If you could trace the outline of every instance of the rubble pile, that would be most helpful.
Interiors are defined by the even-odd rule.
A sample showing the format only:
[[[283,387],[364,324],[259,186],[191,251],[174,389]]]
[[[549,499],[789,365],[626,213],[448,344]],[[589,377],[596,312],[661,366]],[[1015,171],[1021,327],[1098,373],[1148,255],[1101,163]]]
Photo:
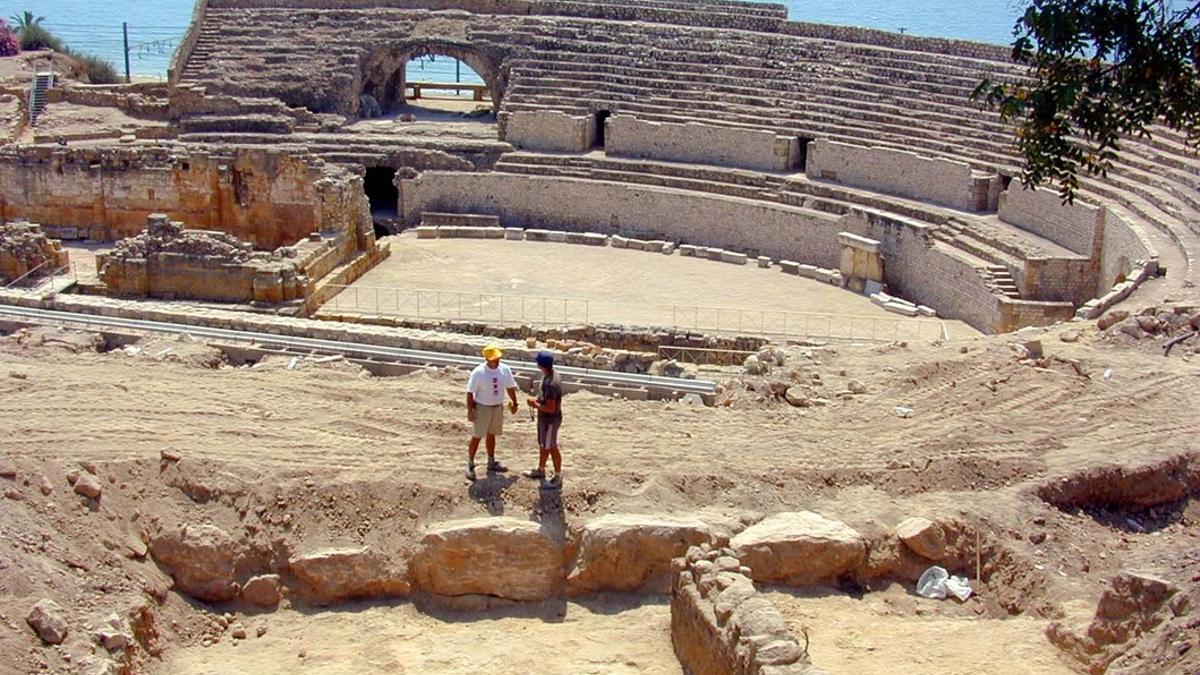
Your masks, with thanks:
[[[67,264],[67,253],[61,249],[61,243],[46,236],[40,225],[26,222],[15,222],[11,223],[0,223],[0,282],[8,283],[41,266],[47,273]]]

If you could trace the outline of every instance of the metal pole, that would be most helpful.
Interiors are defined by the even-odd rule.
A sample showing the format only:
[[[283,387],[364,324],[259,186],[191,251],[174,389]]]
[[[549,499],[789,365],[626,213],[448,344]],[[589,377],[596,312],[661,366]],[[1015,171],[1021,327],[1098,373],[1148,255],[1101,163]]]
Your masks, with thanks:
[[[461,61],[455,58],[456,72],[456,77],[455,82],[460,84],[461,80]]]
[[[125,71],[127,84],[131,82],[130,55],[130,51],[128,35],[128,26],[127,22],[123,22],[123,31],[124,53]]]

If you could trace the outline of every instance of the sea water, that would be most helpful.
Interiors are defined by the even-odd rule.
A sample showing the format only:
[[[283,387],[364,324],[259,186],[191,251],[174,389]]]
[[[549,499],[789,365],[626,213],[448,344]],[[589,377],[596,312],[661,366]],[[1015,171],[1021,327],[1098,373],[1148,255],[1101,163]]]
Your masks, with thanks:
[[[0,0],[0,17],[11,20],[12,15],[28,10],[45,18],[44,25],[77,50],[96,54],[110,60],[122,74],[125,66],[123,23],[128,25],[129,67],[135,76],[164,78],[172,54],[190,23],[194,4],[193,0],[152,0],[137,2],[126,0]],[[1012,28],[1024,5],[1016,0],[913,0],[906,2],[895,0],[785,0],[791,20],[867,27],[916,35],[943,37],[1001,44],[1010,42]],[[456,78],[456,64],[453,59],[441,57],[415,66],[419,74],[409,76],[414,80],[449,82]],[[462,82],[480,82],[479,77],[463,64],[457,68]]]

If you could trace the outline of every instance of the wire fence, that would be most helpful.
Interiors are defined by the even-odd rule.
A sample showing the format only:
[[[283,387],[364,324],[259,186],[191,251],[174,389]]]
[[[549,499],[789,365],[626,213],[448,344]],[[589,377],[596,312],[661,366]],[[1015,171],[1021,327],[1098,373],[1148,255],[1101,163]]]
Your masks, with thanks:
[[[948,340],[948,333],[943,321],[932,318],[898,318],[834,314],[812,313],[718,307],[676,305],[671,308],[672,325],[675,329],[701,333],[753,335],[781,338],[812,338],[832,340],[882,342],[906,340]]]
[[[424,319],[485,321],[491,323],[532,324],[551,324],[588,323],[590,319],[590,304],[588,300],[556,297],[508,295],[428,289],[414,289],[350,286],[333,286],[340,291],[324,305],[323,309],[338,312],[350,312]]]

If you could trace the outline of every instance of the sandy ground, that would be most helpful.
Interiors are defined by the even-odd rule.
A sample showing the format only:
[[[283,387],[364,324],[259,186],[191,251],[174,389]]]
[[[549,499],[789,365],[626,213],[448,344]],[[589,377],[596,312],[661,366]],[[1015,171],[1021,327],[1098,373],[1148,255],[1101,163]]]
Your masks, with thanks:
[[[866,533],[915,515],[969,519],[1011,555],[1009,567],[965,606],[917,601],[906,587],[854,600],[836,594],[780,600],[789,619],[809,628],[815,662],[835,672],[1008,672],[1005,653],[1022,672],[1063,672],[1041,632],[1052,617],[1086,618],[1110,578],[1125,569],[1148,570],[1191,590],[1200,576],[1200,508],[1187,501],[1149,510],[1060,510],[1035,497],[1035,490],[1091,466],[1155,462],[1195,448],[1200,418],[1179,412],[1200,409],[1200,380],[1194,347],[1164,359],[1154,340],[1132,341],[1077,325],[1022,333],[1043,340],[1047,362],[1018,362],[1007,335],[948,343],[789,349],[789,362],[761,381],[719,372],[727,405],[709,408],[662,402],[630,402],[580,392],[565,399],[562,435],[567,480],[558,494],[510,472],[467,484],[462,477],[467,429],[460,371],[425,371],[398,378],[371,378],[351,364],[275,358],[247,368],[223,367],[216,351],[188,340],[149,339],[132,349],[100,352],[88,335],[42,329],[0,338],[0,460],[7,472],[0,512],[0,654],[11,655],[20,672],[62,667],[62,652],[36,647],[21,618],[36,597],[54,596],[77,617],[100,617],[117,598],[167,597],[159,609],[160,651],[141,672],[335,672],[333,662],[357,672],[479,672],[657,672],[674,662],[664,644],[661,604],[609,610],[592,603],[569,604],[561,623],[512,611],[483,616],[418,612],[407,604],[234,617],[269,632],[238,644],[211,624],[214,610],[167,594],[167,581],[131,534],[146,524],[209,522],[231,529],[251,526],[295,547],[366,545],[395,550],[417,540],[430,524],[461,517],[504,514],[570,528],[606,512],[674,512],[720,520],[795,509],[815,510]],[[509,418],[499,456],[517,470],[534,462],[534,426],[524,414]],[[105,499],[92,507],[69,492],[66,475],[86,464],[104,478]],[[1172,664],[1196,639],[1185,614],[1177,630],[1144,658]],[[771,379],[828,400],[828,405],[800,409],[769,397]],[[839,399],[851,378],[865,385],[867,393]],[[383,652],[370,650],[376,635],[393,636]],[[514,636],[527,636],[535,650],[518,649]],[[539,658],[557,645],[572,656]],[[181,460],[160,464],[164,449]]]
[[[979,335],[963,322],[901,317],[878,308],[869,299],[832,286],[752,265],[740,266],[678,255],[666,256],[622,249],[539,242],[456,239],[419,240],[409,233],[391,238],[393,254],[325,305],[324,309],[414,316],[540,323],[619,323],[629,325],[676,326],[713,332],[763,332],[800,335],[892,339],[937,339],[944,324],[951,338]]]
[[[236,662],[238,671],[266,675],[316,674],[329,675],[366,675],[434,673],[461,674],[488,672],[501,675],[539,672],[593,674],[655,673],[664,675],[682,672],[670,643],[670,612],[665,598],[645,600],[625,596],[566,603],[552,609],[541,604],[532,608],[435,616],[420,611],[411,604],[347,606],[336,611],[313,612],[283,611],[265,615],[251,623],[268,628],[263,637],[240,642],[227,640],[213,646],[184,650],[163,665],[159,672],[183,675],[225,675]]]
[[[964,675],[991,673],[998,675],[1068,675],[1074,672],[1060,653],[1043,635],[1048,622],[1027,615],[1002,619],[979,617],[953,600],[939,601],[917,597],[897,585],[856,599],[829,589],[775,589],[767,594],[785,616],[794,635],[806,630],[810,639],[809,652],[814,661],[829,672],[862,675],[892,675],[903,664],[904,672]]]

